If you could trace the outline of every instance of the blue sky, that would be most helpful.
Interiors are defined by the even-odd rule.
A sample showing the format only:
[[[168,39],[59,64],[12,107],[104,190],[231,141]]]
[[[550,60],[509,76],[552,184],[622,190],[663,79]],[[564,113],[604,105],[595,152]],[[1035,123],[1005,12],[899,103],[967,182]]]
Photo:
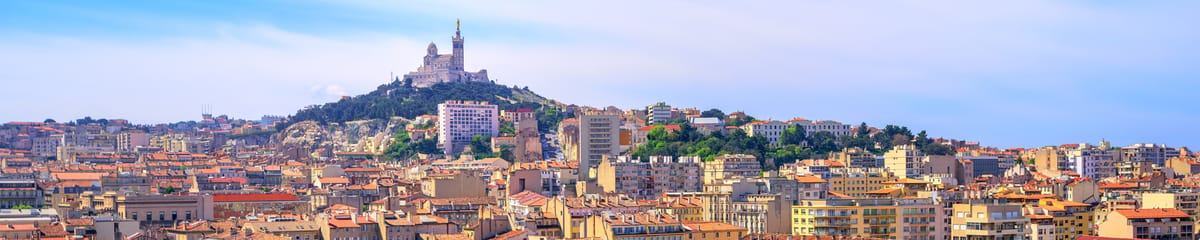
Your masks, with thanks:
[[[573,104],[634,108],[661,101],[677,106],[745,111],[759,118],[787,119],[800,117],[877,125],[898,124],[928,130],[933,135],[973,140],[1007,148],[1110,140],[1118,144],[1152,142],[1200,147],[1200,95],[1200,33],[1195,27],[1200,1],[1100,1],[1078,2],[1016,1],[985,3],[962,1],[790,1],[751,5],[720,1],[590,2],[559,1],[507,2],[422,1],[357,1],[17,1],[0,3],[0,81],[7,91],[0,98],[8,107],[0,113],[0,121],[68,120],[86,116],[129,119],[139,124],[197,119],[202,104],[232,116],[255,119],[264,114],[289,114],[304,106],[336,100],[338,96],[364,93],[418,66],[426,43],[448,44],[456,19],[462,19],[469,70],[485,68],[502,84],[527,86],[543,95]]]

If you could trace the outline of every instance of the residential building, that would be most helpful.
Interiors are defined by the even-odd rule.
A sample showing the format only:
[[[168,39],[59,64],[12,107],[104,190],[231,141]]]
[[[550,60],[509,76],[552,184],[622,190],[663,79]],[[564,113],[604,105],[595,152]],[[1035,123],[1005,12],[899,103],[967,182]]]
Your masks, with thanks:
[[[945,217],[941,210],[942,207],[929,198],[919,199],[889,199],[852,198],[848,199],[824,199],[802,200],[799,204],[792,206],[791,214],[792,228],[791,235],[841,236],[858,236],[885,239],[921,239],[926,240],[943,239],[945,232],[939,230],[946,226],[944,222]]]
[[[641,198],[656,198],[667,192],[693,192],[700,191],[702,187],[700,157],[681,157],[677,160],[669,156],[651,156],[648,162],[644,162],[639,159],[632,159],[628,156],[619,156],[614,158],[608,156],[602,160],[597,168],[597,181],[606,193],[618,193],[627,194]]]
[[[903,178],[919,178],[923,173],[923,165],[922,161],[924,157],[923,153],[913,145],[898,145],[884,154],[884,167],[894,175]]]
[[[0,180],[0,209],[9,209],[18,206],[28,206],[34,208],[42,208],[45,202],[44,199],[45,194],[41,187],[34,180],[28,179],[21,179],[17,180]]]
[[[1189,214],[1177,209],[1160,208],[1156,209],[1120,209],[1109,212],[1099,221],[1097,229],[1098,236],[1105,237],[1154,239],[1173,240],[1194,239],[1195,233],[1195,221]]]
[[[497,105],[489,104],[485,102],[463,101],[455,101],[451,100],[438,105],[438,125],[439,147],[448,155],[453,155],[463,151],[475,136],[481,136],[487,138],[498,136],[499,122]]]
[[[703,169],[704,173],[703,178],[705,184],[714,183],[720,180],[738,178],[750,178],[762,176],[762,166],[755,156],[744,154],[726,154],[715,157],[712,161],[703,162]]]
[[[595,173],[594,169],[603,159],[605,155],[612,156],[616,156],[620,153],[619,134],[621,122],[619,113],[595,111],[585,111],[579,118],[580,125],[579,130],[579,149],[578,154],[580,174],[581,179],[590,180],[595,179]]]
[[[1148,162],[1157,166],[1164,166],[1167,159],[1180,156],[1180,151],[1175,148],[1166,146],[1165,144],[1143,143],[1138,143],[1122,148],[1121,149],[1123,161],[1134,162]]]
[[[1017,240],[1024,239],[1028,235],[1026,231],[1030,222],[1029,217],[1022,214],[1022,205],[995,202],[984,200],[973,202],[953,204],[952,216],[950,216],[951,232],[951,240]]]
[[[454,172],[431,174],[425,176],[421,182],[421,193],[431,197],[438,198],[478,197],[486,196],[486,182],[474,175],[464,171]]]
[[[747,135],[752,137],[757,136],[762,136],[767,139],[772,146],[779,146],[780,144],[779,140],[782,132],[792,125],[781,121],[773,120],[766,120],[762,121],[758,121],[747,124],[741,127],[747,134]]]
[[[665,124],[671,121],[673,117],[672,107],[662,102],[657,103],[646,107],[647,116],[646,123],[648,125]]]
[[[191,196],[167,196],[146,195],[142,196],[117,196],[116,201],[116,211],[118,215],[126,219],[130,219],[148,225],[152,224],[169,226],[179,221],[188,221],[213,219],[214,203],[212,197],[207,195]]]

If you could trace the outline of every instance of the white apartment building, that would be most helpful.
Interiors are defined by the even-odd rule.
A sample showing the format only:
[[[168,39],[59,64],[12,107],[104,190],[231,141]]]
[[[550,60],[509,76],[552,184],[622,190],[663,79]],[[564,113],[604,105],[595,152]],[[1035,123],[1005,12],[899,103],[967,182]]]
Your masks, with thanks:
[[[665,124],[669,122],[672,118],[672,107],[662,102],[660,102],[653,105],[647,106],[647,118],[646,125],[661,124]]]
[[[445,154],[453,154],[461,152],[474,136],[480,135],[489,136],[498,136],[499,124],[498,106],[485,102],[463,101],[455,101],[451,100],[438,105],[438,121],[439,147],[443,149]]]
[[[1149,162],[1158,166],[1164,166],[1167,159],[1174,157],[1178,157],[1181,153],[1178,149],[1161,144],[1145,143],[1138,143],[1122,148],[1123,160],[1133,162]]]
[[[796,118],[786,122],[791,125],[797,125],[803,127],[807,136],[810,136],[818,132],[829,132],[838,137],[851,134],[851,125],[842,123],[837,121],[825,120],[813,122],[803,118]]]
[[[747,133],[748,136],[763,136],[769,141],[772,146],[780,146],[779,139],[782,132],[792,125],[781,121],[769,120],[771,121],[758,121],[742,126],[743,130]]]

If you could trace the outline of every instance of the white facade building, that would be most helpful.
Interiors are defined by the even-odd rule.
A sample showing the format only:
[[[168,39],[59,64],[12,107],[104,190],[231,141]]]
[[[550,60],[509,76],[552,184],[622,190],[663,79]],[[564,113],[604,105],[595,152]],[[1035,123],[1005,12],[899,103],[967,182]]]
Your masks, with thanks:
[[[672,107],[664,103],[660,102],[646,107],[647,113],[647,118],[646,125],[661,124],[665,124],[669,122],[672,118]]]
[[[438,122],[439,146],[448,156],[462,151],[475,135],[498,136],[499,125],[498,106],[484,102],[462,101],[448,101],[438,105]]]

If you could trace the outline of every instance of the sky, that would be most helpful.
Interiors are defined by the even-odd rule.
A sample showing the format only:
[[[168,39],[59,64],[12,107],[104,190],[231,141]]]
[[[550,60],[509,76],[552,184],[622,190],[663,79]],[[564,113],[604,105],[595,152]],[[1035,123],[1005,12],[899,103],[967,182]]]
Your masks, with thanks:
[[[462,20],[467,70],[486,69],[497,83],[528,87],[544,96],[574,104],[639,108],[661,101],[677,107],[718,108],[727,112],[742,111],[761,119],[826,119],[880,126],[896,123],[937,136],[971,140],[1002,147],[1029,147],[1108,140],[1118,145],[1147,142],[1200,147],[1200,33],[1197,1],[765,1],[754,4],[732,1],[395,1],[348,0],[210,1],[7,1],[0,4],[0,98],[0,121],[73,120],[84,116],[127,119],[137,124],[198,120],[203,105],[215,113],[254,120],[265,114],[288,115],[305,106],[334,101],[341,96],[367,93],[394,77],[418,68],[428,42],[435,42],[446,53],[456,20]]]

